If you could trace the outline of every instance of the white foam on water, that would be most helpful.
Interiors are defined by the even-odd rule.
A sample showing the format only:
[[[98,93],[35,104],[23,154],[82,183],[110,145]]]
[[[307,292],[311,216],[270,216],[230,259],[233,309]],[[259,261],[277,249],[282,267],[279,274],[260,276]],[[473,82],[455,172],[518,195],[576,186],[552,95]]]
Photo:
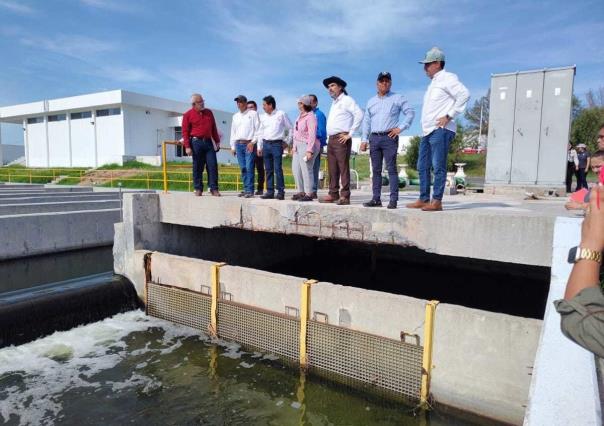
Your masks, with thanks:
[[[131,311],[94,323],[51,335],[23,345],[0,349],[0,377],[20,375],[22,384],[0,389],[0,421],[6,422],[13,416],[17,416],[20,425],[53,424],[55,419],[60,419],[62,407],[60,398],[63,393],[76,388],[100,388],[103,384],[88,379],[101,372],[114,367],[127,356],[143,354],[149,352],[170,353],[182,345],[180,339],[197,335],[202,340],[208,339],[196,330],[147,316],[142,311]],[[126,353],[126,343],[122,339],[131,333],[148,330],[150,328],[159,328],[164,331],[163,338],[158,342],[167,348],[151,349],[148,343],[145,348]],[[142,393],[149,393],[161,387],[161,382],[134,372],[130,378],[120,383],[104,382],[117,390],[135,386],[143,386]]]

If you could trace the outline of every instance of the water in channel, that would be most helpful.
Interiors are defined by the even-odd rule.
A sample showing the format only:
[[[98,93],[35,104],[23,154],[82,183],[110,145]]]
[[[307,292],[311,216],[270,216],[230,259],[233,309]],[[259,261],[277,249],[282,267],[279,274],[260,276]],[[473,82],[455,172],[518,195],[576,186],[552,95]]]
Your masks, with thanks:
[[[0,423],[11,425],[46,425],[57,424],[90,425],[125,424],[166,425],[460,425],[478,424],[433,411],[424,417],[413,416],[410,408],[329,384],[310,377],[301,377],[297,370],[282,366],[269,354],[244,352],[237,344],[211,340],[193,329],[146,316],[143,312],[135,310],[91,324],[56,333],[26,344],[0,349]]]

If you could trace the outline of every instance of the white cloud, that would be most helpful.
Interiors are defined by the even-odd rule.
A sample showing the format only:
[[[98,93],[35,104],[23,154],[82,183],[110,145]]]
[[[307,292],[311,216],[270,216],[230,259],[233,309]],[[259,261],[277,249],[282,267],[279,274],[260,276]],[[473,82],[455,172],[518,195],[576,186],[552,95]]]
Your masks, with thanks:
[[[139,83],[152,82],[157,80],[156,76],[149,71],[139,67],[117,66],[113,66],[109,67],[104,67],[96,74],[119,82],[132,83]]]
[[[14,13],[28,15],[35,13],[34,9],[26,4],[18,3],[14,1],[8,0],[0,0],[0,7],[7,9]]]
[[[81,0],[81,3],[87,6],[111,11],[126,12],[133,12],[134,8],[126,2],[119,2],[112,0]]]
[[[116,46],[112,43],[99,40],[85,36],[77,35],[59,35],[51,38],[31,37],[20,37],[20,43],[26,46],[40,49],[55,53],[80,59],[90,58],[98,55],[98,54],[115,50]]]

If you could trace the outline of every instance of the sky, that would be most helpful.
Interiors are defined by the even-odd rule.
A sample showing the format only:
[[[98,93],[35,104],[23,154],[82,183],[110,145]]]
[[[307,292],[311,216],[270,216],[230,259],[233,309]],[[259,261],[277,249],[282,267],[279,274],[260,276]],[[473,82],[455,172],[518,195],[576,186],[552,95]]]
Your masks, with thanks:
[[[375,81],[379,71],[390,71],[393,77],[393,90],[405,95],[416,111],[416,118],[407,135],[419,134],[422,98],[429,81],[418,62],[432,46],[439,46],[446,54],[446,70],[456,73],[471,92],[470,104],[488,92],[491,74],[576,65],[575,93],[582,101],[587,90],[604,86],[604,0],[523,1],[459,0],[455,2],[412,0],[187,1],[135,0],[0,0],[0,106],[16,104],[107,90],[121,89],[188,102],[191,92],[203,93],[207,107],[235,112],[234,96],[242,94],[258,102],[269,93],[276,98],[278,107],[295,119],[297,97],[311,92],[318,95],[320,108],[327,112],[331,101],[322,84],[324,78],[335,74],[347,81],[349,94],[364,108],[368,99],[375,94]],[[22,143],[22,132],[19,127],[3,124],[2,143]]]

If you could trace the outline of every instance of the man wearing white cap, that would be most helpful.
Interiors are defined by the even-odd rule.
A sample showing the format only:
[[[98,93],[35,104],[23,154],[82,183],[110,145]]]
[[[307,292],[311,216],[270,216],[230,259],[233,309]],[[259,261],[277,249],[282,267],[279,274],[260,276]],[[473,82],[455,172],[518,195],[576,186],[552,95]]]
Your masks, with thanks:
[[[425,73],[431,80],[424,97],[421,119],[423,137],[420,143],[418,162],[417,166],[420,180],[420,198],[413,203],[407,204],[407,208],[419,208],[425,211],[442,211],[442,201],[446,179],[447,156],[450,144],[455,137],[456,125],[454,118],[459,115],[463,114],[470,96],[467,88],[460,82],[455,74],[445,71],[445,56],[443,51],[437,47],[434,47],[427,52],[424,60],[419,62],[424,65]],[[430,196],[431,167],[434,171],[434,179],[432,201]]]

